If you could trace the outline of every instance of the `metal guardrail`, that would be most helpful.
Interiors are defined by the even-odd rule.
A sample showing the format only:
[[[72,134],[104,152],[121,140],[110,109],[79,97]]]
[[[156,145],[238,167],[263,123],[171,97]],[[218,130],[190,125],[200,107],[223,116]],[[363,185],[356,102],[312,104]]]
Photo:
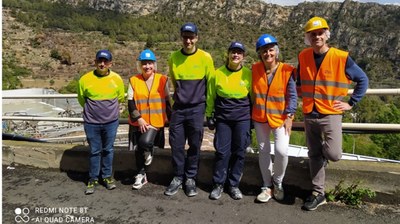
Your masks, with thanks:
[[[342,123],[342,129],[343,133],[400,133],[400,124],[394,124],[372,123]],[[83,123],[83,118],[59,117],[48,117],[26,116],[2,116],[2,120],[12,120],[35,121],[47,121],[62,122]],[[2,96],[2,99],[39,99],[62,98],[76,98],[78,94],[39,94],[35,95],[22,95]],[[366,93],[368,95],[400,95],[400,89],[368,89]],[[304,131],[304,122],[293,122],[293,131]],[[128,120],[125,118],[120,118],[120,124],[128,124]],[[350,94],[354,91],[351,89],[347,92]]]
[[[400,133],[400,124],[394,124],[372,123],[342,123],[342,133],[374,133],[376,134],[381,133]],[[55,117],[48,117],[26,116],[3,116],[2,119],[5,120],[11,120],[34,121],[47,121],[62,122],[66,122],[83,123],[83,118],[79,118]],[[304,131],[304,122],[294,122],[292,130],[297,131]],[[120,118],[119,121],[120,124],[128,124],[128,118]],[[206,126],[206,124],[203,125]]]

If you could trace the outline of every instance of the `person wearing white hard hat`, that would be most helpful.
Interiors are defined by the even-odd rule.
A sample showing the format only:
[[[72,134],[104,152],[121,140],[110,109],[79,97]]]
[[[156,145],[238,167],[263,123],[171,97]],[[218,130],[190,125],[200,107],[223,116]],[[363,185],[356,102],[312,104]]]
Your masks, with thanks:
[[[164,126],[168,119],[167,112],[169,112],[170,98],[168,84],[168,77],[157,72],[156,57],[154,53],[149,49],[145,49],[140,54],[137,60],[137,68],[140,73],[133,76],[129,79],[128,94],[128,107],[129,115],[128,119],[129,123],[129,149],[135,151],[137,174],[132,188],[137,190],[142,188],[147,182],[146,170],[153,160],[153,148],[158,138],[164,138],[163,131]]]
[[[364,95],[368,87],[368,77],[360,67],[353,61],[348,52],[329,46],[327,42],[330,38],[331,34],[327,21],[323,18],[319,17],[312,17],[305,25],[305,44],[310,46],[300,52],[298,58],[299,62],[298,67],[298,77],[297,82],[299,95],[302,97],[302,109],[304,116],[304,123],[308,150],[310,173],[312,181],[312,192],[303,205],[303,209],[311,211],[326,203],[325,194],[325,167],[329,161],[340,161],[342,154],[342,120],[343,112],[352,109],[361,99]],[[355,82],[354,91],[348,100],[344,99],[347,95],[349,86],[353,82]]]

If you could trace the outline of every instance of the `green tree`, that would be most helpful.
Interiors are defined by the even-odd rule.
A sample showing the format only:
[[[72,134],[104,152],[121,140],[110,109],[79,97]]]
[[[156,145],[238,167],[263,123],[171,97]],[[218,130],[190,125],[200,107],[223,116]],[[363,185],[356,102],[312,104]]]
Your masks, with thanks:
[[[380,134],[372,135],[371,137],[372,141],[376,143],[379,146],[383,148],[383,152],[386,159],[387,158],[396,160],[400,160],[400,134],[394,134],[390,133],[392,134]],[[381,123],[392,123],[399,124],[400,122],[400,112],[399,108],[392,104],[386,107],[387,109],[386,111],[382,113],[377,115],[377,120]]]

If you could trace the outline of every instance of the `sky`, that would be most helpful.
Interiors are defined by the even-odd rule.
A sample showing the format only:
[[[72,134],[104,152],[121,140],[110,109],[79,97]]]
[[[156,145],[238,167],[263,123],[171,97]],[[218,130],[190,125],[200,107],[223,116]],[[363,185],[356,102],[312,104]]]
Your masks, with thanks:
[[[276,4],[285,6],[292,5],[296,5],[300,3],[304,2],[304,0],[263,0],[264,2]],[[400,5],[400,0],[357,0],[358,2],[362,2],[364,3],[369,2],[373,2],[381,4],[393,4]],[[313,1],[330,2],[343,2],[343,0],[307,0],[309,1]]]

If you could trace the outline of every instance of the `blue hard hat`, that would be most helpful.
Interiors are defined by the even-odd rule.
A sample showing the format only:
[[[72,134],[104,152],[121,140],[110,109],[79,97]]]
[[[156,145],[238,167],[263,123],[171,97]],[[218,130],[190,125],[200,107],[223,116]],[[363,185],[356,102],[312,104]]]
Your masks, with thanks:
[[[144,49],[146,50],[143,50],[140,54],[138,58],[139,61],[145,61],[143,60],[152,61],[156,61],[156,57],[154,53],[150,50],[148,49]]]
[[[256,51],[257,51],[263,46],[270,44],[275,44],[277,45],[278,43],[276,39],[276,38],[271,35],[267,34],[262,34],[264,35],[261,35],[258,39],[256,43]]]

